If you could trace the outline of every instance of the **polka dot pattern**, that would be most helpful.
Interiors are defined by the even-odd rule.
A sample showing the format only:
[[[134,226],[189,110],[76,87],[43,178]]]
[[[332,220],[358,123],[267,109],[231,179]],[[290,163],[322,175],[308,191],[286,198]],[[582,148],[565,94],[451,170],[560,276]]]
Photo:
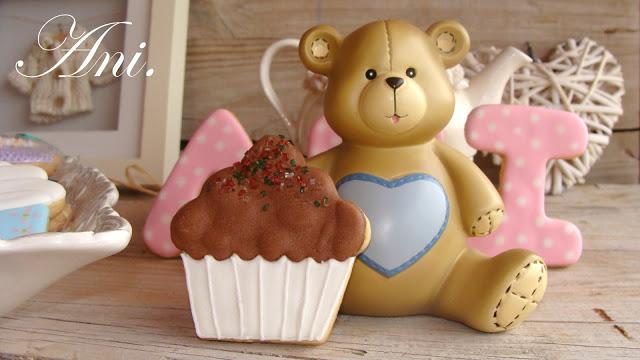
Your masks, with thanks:
[[[211,114],[195,132],[179,159],[159,194],[148,215],[143,233],[145,243],[152,252],[163,257],[173,257],[179,255],[180,251],[172,243],[170,237],[170,224],[171,220],[180,207],[197,196],[204,182],[210,174],[229,166],[242,157],[245,151],[251,147],[251,140],[234,115],[226,110],[217,110]]]
[[[509,215],[509,222],[503,222],[501,226],[489,236],[469,239],[471,246],[491,256],[513,248],[525,248],[540,254],[549,266],[565,266],[575,263],[580,257],[582,250],[582,239],[579,229],[573,224],[566,221],[547,217],[544,211],[544,187],[547,163],[550,159],[563,158],[572,158],[584,152],[587,145],[587,129],[583,122],[577,115],[566,112],[544,108],[514,105],[488,105],[479,107],[470,114],[466,124],[465,133],[469,144],[478,150],[499,153],[503,158],[503,162],[500,181],[500,191],[505,204],[505,216]]]

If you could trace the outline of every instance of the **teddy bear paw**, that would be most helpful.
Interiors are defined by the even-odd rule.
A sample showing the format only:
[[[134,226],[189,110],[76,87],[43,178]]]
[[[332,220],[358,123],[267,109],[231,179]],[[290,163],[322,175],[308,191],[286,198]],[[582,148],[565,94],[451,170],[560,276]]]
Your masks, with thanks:
[[[504,209],[494,209],[483,214],[477,217],[477,218],[471,227],[471,232],[469,233],[473,236],[484,236],[488,235],[494,231],[500,224],[502,220],[504,213]]]
[[[494,331],[498,332],[507,330],[516,327],[522,322],[536,309],[546,290],[547,276],[546,266],[542,260],[538,259],[526,264],[516,275],[508,285],[503,293],[497,301],[494,311],[492,320],[495,327]]]

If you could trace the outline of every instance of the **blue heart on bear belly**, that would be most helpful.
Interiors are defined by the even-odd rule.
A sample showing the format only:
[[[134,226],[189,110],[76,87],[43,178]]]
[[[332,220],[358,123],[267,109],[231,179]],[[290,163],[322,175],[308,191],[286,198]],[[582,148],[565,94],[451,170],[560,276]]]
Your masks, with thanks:
[[[441,236],[448,222],[449,208],[448,198],[441,184],[434,178],[425,174],[416,173],[392,180],[388,180],[364,173],[355,173],[347,176],[339,180],[336,185],[338,192],[342,198],[353,202],[363,209],[371,224],[372,234],[369,246],[359,257],[363,262],[386,277],[394,276],[412,265],[428,252]]]

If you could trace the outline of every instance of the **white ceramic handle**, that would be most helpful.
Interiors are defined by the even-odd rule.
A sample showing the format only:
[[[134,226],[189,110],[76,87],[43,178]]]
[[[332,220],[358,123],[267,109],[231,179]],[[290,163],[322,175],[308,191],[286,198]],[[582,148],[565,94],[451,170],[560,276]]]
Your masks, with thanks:
[[[267,98],[282,120],[285,124],[290,137],[292,141],[297,142],[297,133],[294,126],[291,122],[282,103],[276,93],[272,85],[270,77],[270,69],[274,57],[282,48],[298,48],[299,40],[297,39],[289,38],[277,41],[268,47],[262,57],[260,65],[260,79],[263,90]]]

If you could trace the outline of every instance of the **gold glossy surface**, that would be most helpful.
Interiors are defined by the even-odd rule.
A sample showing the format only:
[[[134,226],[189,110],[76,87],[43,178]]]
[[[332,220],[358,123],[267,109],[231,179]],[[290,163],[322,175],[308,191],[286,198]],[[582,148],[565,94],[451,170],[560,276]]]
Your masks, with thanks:
[[[474,234],[474,227],[488,233],[497,227],[502,217],[503,203],[497,191],[480,169],[462,154],[435,139],[451,118],[455,102],[453,91],[447,79],[445,68],[457,64],[469,50],[469,37],[463,26],[453,20],[435,23],[425,32],[402,21],[388,20],[367,24],[344,38],[334,29],[325,25],[315,27],[306,32],[300,42],[300,57],[309,70],[329,76],[324,110],[329,124],[344,140],[341,145],[310,160],[311,165],[326,169],[336,182],[349,174],[366,173],[390,180],[412,173],[424,173],[436,178],[445,189],[449,202],[449,219],[446,229],[433,248],[414,264],[397,275],[387,278],[358,260],[355,265],[342,306],[343,313],[380,316],[431,314],[462,322],[480,331],[497,332],[515,327],[536,307],[546,288],[546,269],[540,258],[526,250],[513,250],[490,259],[467,248],[466,239]],[[313,48],[319,38],[327,42],[329,54],[321,58],[313,56]],[[375,77],[365,75],[371,68],[376,72]],[[415,76],[410,78],[408,68],[415,68]]]

